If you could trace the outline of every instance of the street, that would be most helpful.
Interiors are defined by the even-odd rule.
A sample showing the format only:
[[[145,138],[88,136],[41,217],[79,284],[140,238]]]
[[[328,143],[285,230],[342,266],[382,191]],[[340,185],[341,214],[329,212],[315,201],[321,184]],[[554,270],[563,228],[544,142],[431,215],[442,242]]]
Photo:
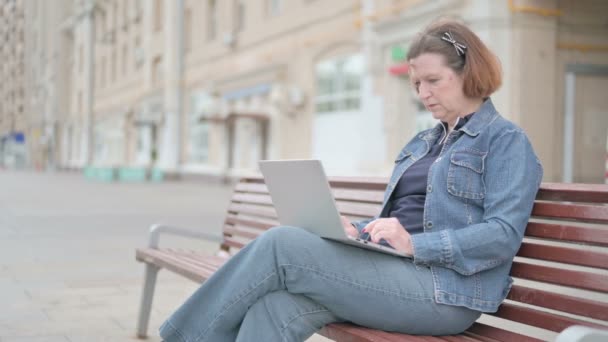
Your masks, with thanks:
[[[1,170],[0,178],[0,342],[50,342],[133,341],[142,285],[143,266],[134,259],[135,247],[146,245],[148,228],[152,223],[161,222],[201,229],[220,236],[221,227],[232,190],[230,186],[194,181],[155,183],[101,183],[86,181],[82,174],[18,172]],[[160,341],[156,334],[161,322],[199,286],[195,283],[163,270],[159,275],[149,332],[151,341]],[[162,238],[161,245],[196,248],[215,252],[218,243],[171,238]],[[313,337],[317,342],[323,338]]]

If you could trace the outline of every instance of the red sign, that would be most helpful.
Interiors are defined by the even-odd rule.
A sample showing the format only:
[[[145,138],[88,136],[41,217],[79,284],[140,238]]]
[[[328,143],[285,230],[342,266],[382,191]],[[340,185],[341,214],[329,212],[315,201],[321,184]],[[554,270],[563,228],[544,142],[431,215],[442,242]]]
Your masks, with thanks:
[[[409,70],[409,64],[407,63],[400,63],[402,64],[397,64],[390,67],[389,68],[389,72],[393,75],[398,76],[403,75],[407,75]]]

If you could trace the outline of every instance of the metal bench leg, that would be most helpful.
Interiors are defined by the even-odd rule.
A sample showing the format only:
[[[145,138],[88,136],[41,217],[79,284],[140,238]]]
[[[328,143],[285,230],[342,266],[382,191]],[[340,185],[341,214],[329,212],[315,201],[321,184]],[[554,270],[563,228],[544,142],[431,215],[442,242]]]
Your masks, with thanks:
[[[141,299],[140,310],[137,327],[137,337],[141,339],[147,338],[147,334],[148,326],[150,318],[152,302],[156,283],[157,275],[160,268],[154,265],[146,264],[145,273],[145,278],[143,288],[142,298]]]

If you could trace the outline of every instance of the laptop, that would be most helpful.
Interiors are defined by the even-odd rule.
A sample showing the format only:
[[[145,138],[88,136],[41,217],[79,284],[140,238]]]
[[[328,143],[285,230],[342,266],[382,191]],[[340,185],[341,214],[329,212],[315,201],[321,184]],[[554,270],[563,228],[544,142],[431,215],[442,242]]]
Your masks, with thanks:
[[[366,240],[348,236],[344,231],[338,210],[321,162],[317,160],[266,160],[258,162],[263,175],[280,223],[284,225],[302,228],[321,237],[362,248],[398,256],[411,258],[412,256],[389,247]]]

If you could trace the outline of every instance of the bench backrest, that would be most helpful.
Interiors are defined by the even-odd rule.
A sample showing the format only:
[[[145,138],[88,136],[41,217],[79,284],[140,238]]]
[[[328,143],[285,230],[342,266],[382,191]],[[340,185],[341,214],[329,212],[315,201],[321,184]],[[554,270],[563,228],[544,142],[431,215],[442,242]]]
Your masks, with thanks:
[[[500,318],[558,332],[571,325],[580,324],[607,328],[608,319],[608,185],[599,185],[543,183],[536,200],[531,219],[526,231],[526,236],[512,267],[511,274],[515,279],[515,283],[506,301],[495,315]],[[271,199],[261,177],[243,178],[237,185],[231,201],[224,227],[224,248],[240,248],[267,229],[279,224]],[[354,177],[330,178],[330,183],[338,208],[342,214],[354,220],[372,217],[380,211],[387,179]],[[501,334],[498,330],[490,334]]]

